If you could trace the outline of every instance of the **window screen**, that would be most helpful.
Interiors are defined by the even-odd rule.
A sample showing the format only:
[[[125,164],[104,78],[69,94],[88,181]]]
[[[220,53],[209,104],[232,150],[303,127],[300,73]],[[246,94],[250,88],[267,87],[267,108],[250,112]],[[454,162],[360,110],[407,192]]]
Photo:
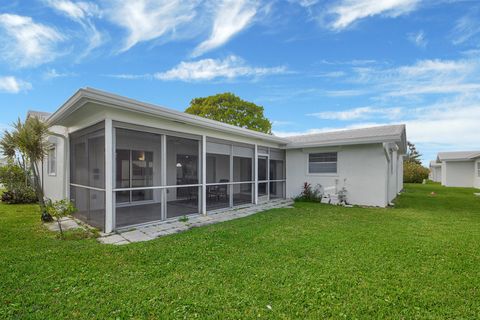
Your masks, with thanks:
[[[337,152],[329,152],[327,153],[313,153],[309,154],[309,173],[337,173]]]

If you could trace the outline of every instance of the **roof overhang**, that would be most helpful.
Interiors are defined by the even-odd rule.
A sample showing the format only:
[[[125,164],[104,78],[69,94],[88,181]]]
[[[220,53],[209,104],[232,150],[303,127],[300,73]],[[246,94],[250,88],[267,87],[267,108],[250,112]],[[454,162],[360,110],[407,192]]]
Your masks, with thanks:
[[[480,158],[480,153],[473,153],[466,156],[458,157],[452,157],[437,155],[437,162],[442,162],[444,161],[448,162],[449,161],[454,162],[469,161],[473,161],[478,158]]]
[[[55,112],[47,119],[47,124],[52,125],[59,125],[73,113],[89,103],[99,104],[110,108],[140,113],[186,124],[199,127],[207,128],[251,138],[282,144],[286,144],[289,142],[287,139],[231,125],[197,116],[151,104],[90,88],[81,88],[71,97]]]
[[[396,134],[386,135],[371,137],[357,138],[353,138],[341,140],[337,140],[317,142],[299,143],[291,143],[287,144],[287,149],[309,148],[320,147],[345,146],[350,145],[373,144],[385,144],[392,143],[396,145],[400,154],[405,154],[407,149],[406,132],[405,127],[400,134]]]
[[[290,143],[287,145],[287,149],[291,149],[313,147],[328,147],[332,146],[353,145],[365,144],[386,143],[394,143],[400,141],[397,135],[392,136],[388,136],[367,138],[355,139],[341,140],[337,140],[321,142],[297,143]],[[398,147],[401,149],[401,146]]]

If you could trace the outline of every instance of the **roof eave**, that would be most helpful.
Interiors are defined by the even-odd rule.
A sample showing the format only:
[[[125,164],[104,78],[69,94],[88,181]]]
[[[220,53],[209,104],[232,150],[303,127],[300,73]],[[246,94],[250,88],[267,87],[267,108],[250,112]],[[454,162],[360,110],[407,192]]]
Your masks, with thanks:
[[[54,113],[48,118],[47,123],[52,125],[66,118],[70,114],[88,102],[103,104],[113,108],[131,111],[140,112],[174,121],[183,122],[189,124],[235,134],[248,137],[281,144],[286,144],[289,142],[287,139],[266,134],[208,119],[197,116],[186,114],[182,112],[161,107],[112,94],[97,90],[88,88],[84,89],[80,89],[70,98]]]
[[[366,139],[356,139],[342,140],[323,142],[298,143],[293,143],[287,144],[286,148],[289,149],[307,148],[307,147],[311,148],[318,147],[326,147],[347,145],[370,144],[390,142],[398,142],[402,139],[397,135],[391,136],[378,137]]]

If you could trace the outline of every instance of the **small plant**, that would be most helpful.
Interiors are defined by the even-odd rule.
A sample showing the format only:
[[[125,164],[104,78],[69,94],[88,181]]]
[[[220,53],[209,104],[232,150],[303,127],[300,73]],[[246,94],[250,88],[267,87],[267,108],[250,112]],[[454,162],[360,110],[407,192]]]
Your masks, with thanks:
[[[179,222],[188,222],[189,218],[185,215],[179,218]]]
[[[60,220],[63,217],[73,214],[76,210],[75,206],[73,204],[70,200],[66,199],[54,202],[49,199],[46,202],[46,209],[47,213],[51,215],[57,222],[60,232],[62,240],[63,238],[64,240],[64,235]]]
[[[304,182],[303,186],[302,191],[298,196],[294,198],[295,201],[316,202],[320,202],[321,200],[321,194],[318,186],[314,188],[312,188],[311,184],[307,182]]]

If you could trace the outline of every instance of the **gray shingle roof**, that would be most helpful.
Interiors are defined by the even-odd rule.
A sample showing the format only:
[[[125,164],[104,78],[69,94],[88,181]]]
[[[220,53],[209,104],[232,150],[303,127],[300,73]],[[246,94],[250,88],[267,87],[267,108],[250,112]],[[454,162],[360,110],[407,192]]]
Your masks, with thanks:
[[[288,145],[288,147],[295,147],[315,145],[327,145],[357,143],[379,142],[391,140],[402,140],[405,130],[405,125],[388,125],[384,126],[381,126],[357,129],[343,130],[321,133],[304,135],[292,136],[286,137],[291,141]]]
[[[480,156],[480,150],[476,150],[478,151],[462,151],[446,152],[442,152],[438,153],[437,159],[441,161],[451,160],[455,160],[472,159]]]

